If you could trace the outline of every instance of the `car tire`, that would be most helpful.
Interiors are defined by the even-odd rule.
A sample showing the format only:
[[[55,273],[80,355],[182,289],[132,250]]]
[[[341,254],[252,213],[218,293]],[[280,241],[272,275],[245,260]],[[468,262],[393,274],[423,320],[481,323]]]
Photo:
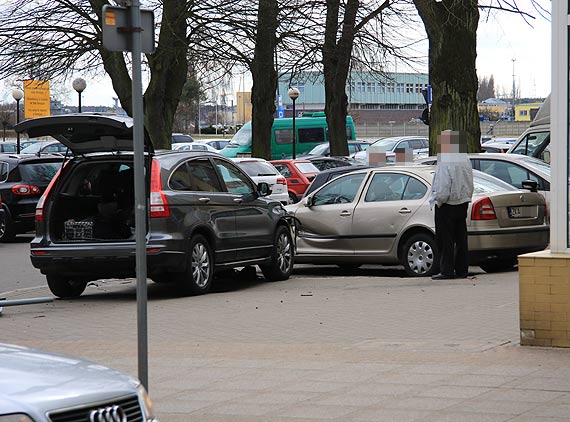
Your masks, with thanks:
[[[187,263],[187,267],[181,282],[181,289],[184,294],[195,295],[199,295],[208,293],[211,287],[212,283],[214,268],[214,263],[212,250],[208,241],[203,235],[198,234],[192,237],[188,250]]]
[[[12,223],[10,218],[6,212],[4,212],[4,218],[0,219],[0,243],[10,242],[15,238],[16,234],[13,223]]]
[[[288,227],[281,225],[276,230],[270,263],[266,265],[261,265],[260,267],[264,276],[267,281],[279,281],[288,279],[292,271],[294,263],[294,247],[291,233]]]
[[[46,277],[48,286],[51,292],[56,296],[60,298],[75,298],[80,296],[85,290],[87,285],[87,281],[80,279],[53,274],[48,274]]]
[[[437,249],[434,236],[426,233],[418,233],[413,235],[404,242],[401,255],[401,262],[408,276],[421,277],[431,276],[439,271],[439,253]]]
[[[288,204],[293,204],[298,202],[296,194],[289,192],[289,199]]]
[[[504,259],[491,259],[484,262],[479,265],[486,273],[504,272],[513,270],[517,262],[517,258],[506,258]]]

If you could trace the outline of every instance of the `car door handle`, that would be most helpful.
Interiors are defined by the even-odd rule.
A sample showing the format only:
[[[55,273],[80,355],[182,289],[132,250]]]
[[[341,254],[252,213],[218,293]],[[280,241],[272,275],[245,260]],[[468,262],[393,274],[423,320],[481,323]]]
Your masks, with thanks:
[[[234,198],[233,201],[237,203],[242,203],[243,201],[243,199],[241,198]]]
[[[352,212],[345,210],[340,212],[340,216],[349,216],[352,214],[350,213]]]
[[[202,197],[197,200],[202,203],[206,203],[210,202],[211,199],[208,197]]]
[[[403,208],[399,210],[399,213],[402,214],[406,214],[411,213],[411,210],[410,210],[406,208]]]

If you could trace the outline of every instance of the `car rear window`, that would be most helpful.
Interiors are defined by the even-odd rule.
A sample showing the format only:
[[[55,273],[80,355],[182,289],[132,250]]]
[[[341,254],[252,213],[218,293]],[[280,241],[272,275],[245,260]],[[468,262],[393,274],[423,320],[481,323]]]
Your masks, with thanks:
[[[514,191],[518,189],[506,183],[501,180],[496,178],[477,171],[473,171],[474,190],[474,194],[488,194],[499,191]]]
[[[255,161],[243,161],[238,163],[238,164],[248,175],[253,177],[258,176],[276,175],[279,173],[275,167],[270,164],[265,162]]]
[[[317,173],[319,172],[318,168],[311,163],[299,162],[298,162],[294,165],[304,174]]]
[[[36,182],[49,182],[54,177],[58,170],[61,166],[61,162],[47,162],[43,163],[24,163],[20,164],[19,169],[21,176],[23,181]]]

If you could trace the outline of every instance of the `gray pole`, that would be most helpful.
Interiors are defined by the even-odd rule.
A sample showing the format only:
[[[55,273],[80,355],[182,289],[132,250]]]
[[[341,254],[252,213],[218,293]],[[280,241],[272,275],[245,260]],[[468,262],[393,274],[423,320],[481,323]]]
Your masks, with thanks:
[[[147,304],[146,239],[147,212],[145,186],[144,157],[144,116],[142,95],[141,66],[142,43],[140,29],[142,25],[139,0],[133,0],[130,8],[132,33],[132,85],[134,132],[134,176],[135,198],[136,272],[138,347],[138,377],[148,391],[148,349]]]

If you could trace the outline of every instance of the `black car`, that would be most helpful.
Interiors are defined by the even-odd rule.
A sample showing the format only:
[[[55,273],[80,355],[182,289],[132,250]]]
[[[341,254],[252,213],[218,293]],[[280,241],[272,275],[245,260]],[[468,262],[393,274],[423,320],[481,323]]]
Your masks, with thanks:
[[[15,154],[13,155],[0,155],[0,194],[4,216],[0,224],[0,242],[6,242],[12,240],[17,234],[32,231],[34,227],[34,221],[37,202],[60,167],[63,161],[61,157],[53,156],[49,157],[45,156],[39,157],[33,155]]]
[[[339,167],[348,167],[353,165],[348,159],[344,157],[324,156],[309,156],[305,158],[310,161],[321,171]]]
[[[369,168],[369,166],[359,165],[353,166],[346,166],[328,169],[317,173],[315,177],[305,192],[303,198],[312,192],[322,186],[329,181],[343,174],[362,169]]]
[[[184,293],[199,294],[209,292],[214,272],[239,267],[259,265],[267,280],[286,280],[292,272],[294,255],[291,229],[286,212],[281,203],[264,198],[271,192],[267,183],[255,184],[250,177],[231,161],[215,153],[170,151],[155,154],[149,138],[145,133],[145,169],[149,208],[147,228],[147,274],[155,282],[175,282]],[[31,243],[31,262],[46,275],[48,285],[53,294],[60,297],[80,296],[89,281],[108,278],[129,278],[135,276],[134,174],[132,129],[134,121],[127,117],[83,113],[34,119],[21,123],[15,128],[31,137],[51,135],[70,148],[74,153],[52,185],[44,194],[36,209],[36,236]]]

